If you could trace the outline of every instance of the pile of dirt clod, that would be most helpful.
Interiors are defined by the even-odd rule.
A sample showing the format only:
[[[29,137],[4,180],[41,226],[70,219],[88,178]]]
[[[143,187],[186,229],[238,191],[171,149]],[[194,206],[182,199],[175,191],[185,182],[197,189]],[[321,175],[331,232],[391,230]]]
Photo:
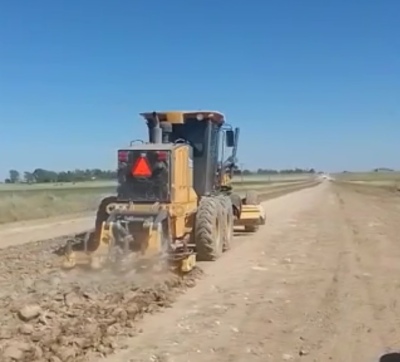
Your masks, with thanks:
[[[179,293],[193,286],[202,273],[199,268],[182,277],[172,273],[163,273],[143,275],[116,275],[98,273],[88,274],[81,272],[64,274],[54,270],[50,273],[38,274],[39,280],[25,288],[25,292],[21,294],[21,288],[14,294],[2,295],[0,302],[0,361],[45,362],[76,362],[103,357],[124,346],[119,344],[124,337],[131,336],[138,332],[134,322],[145,313],[151,313],[162,307],[168,307]]]

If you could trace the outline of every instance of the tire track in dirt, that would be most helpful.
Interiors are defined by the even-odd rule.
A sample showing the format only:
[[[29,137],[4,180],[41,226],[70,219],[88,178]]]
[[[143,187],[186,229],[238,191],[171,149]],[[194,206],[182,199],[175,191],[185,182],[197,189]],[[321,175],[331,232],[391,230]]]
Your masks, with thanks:
[[[336,229],[335,242],[340,246],[341,254],[339,272],[334,276],[334,280],[340,288],[339,301],[339,309],[338,318],[335,322],[336,326],[336,330],[330,337],[327,344],[316,354],[317,360],[350,361],[376,361],[382,346],[381,339],[379,333],[375,334],[371,334],[371,327],[375,322],[373,308],[371,308],[368,290],[360,279],[361,273],[358,263],[358,252],[353,225],[348,218],[347,215],[351,206],[342,196],[339,190],[334,188],[335,202],[340,210],[330,217],[331,225]],[[358,197],[354,193],[351,197]]]
[[[295,232],[286,236],[285,244],[276,250],[276,254],[286,254],[285,260],[289,262],[289,266],[292,272],[287,272],[286,279],[287,299],[282,299],[279,305],[279,313],[275,318],[285,326],[270,344],[276,350],[281,349],[281,353],[268,355],[273,360],[278,360],[284,356],[291,360],[308,358],[308,354],[313,356],[323,347],[326,336],[336,332],[336,326],[335,321],[339,312],[339,308],[341,289],[338,280],[345,265],[343,261],[343,252],[332,243],[331,233],[332,229],[327,224],[332,212],[332,206],[329,199],[320,199],[318,204],[312,209],[298,217],[299,222],[296,226]],[[319,330],[318,336],[314,331]],[[318,274],[316,269],[320,269]],[[282,349],[283,345],[286,350]]]
[[[177,362],[192,361],[279,361],[283,360],[320,361],[349,361],[344,353],[344,359],[333,355],[335,344],[331,342],[333,333],[342,333],[341,326],[352,311],[341,309],[341,297],[351,290],[352,285],[347,283],[345,278],[348,268],[342,246],[337,244],[337,226],[329,222],[340,211],[327,185],[322,185],[298,199],[286,199],[291,208],[270,207],[271,216],[270,223],[246,243],[240,245],[208,270],[207,276],[201,280],[196,288],[181,298],[171,311],[160,317],[149,320],[143,324],[144,333],[129,342],[131,346],[128,351],[109,358],[108,362],[137,362],[165,360]]]
[[[364,303],[367,293],[366,289],[359,285],[357,266],[355,262],[355,254],[353,236],[350,226],[343,217],[343,207],[333,193],[329,192],[316,208],[312,210],[302,218],[303,225],[297,228],[298,234],[295,234],[291,244],[293,248],[293,259],[300,263],[299,255],[304,255],[302,264],[298,265],[297,270],[298,275],[291,284],[286,284],[289,292],[288,300],[296,301],[296,303],[281,303],[281,314],[288,325],[283,332],[285,334],[275,340],[277,350],[283,341],[297,348],[286,355],[291,356],[290,360],[307,361],[365,361],[375,355],[380,346],[379,340],[369,334],[369,329],[364,327],[364,320],[370,321],[372,312]],[[310,241],[303,241],[299,246],[299,236],[308,233]],[[271,355],[271,360],[278,360],[279,355]],[[365,347],[365,339],[370,343]],[[362,353],[367,358],[363,360]]]
[[[370,335],[380,335],[381,349],[379,353],[389,352],[400,345],[400,334],[398,330],[398,324],[400,320],[400,306],[398,302],[398,297],[400,290],[400,278],[398,277],[400,270],[398,263],[400,256],[400,246],[398,242],[400,213],[400,199],[395,193],[379,189],[374,193],[372,189],[368,189],[368,193],[359,192],[358,197],[354,197],[354,193],[350,187],[339,187],[339,193],[348,206],[345,212],[345,216],[352,229],[356,252],[356,261],[359,272],[358,278],[366,289],[371,310],[374,317],[374,323],[370,325]]]
[[[318,242],[320,248],[325,249],[324,255],[330,254],[332,260],[328,261],[320,254],[320,268],[325,269],[332,261],[335,265],[330,285],[323,287],[322,282],[319,290],[325,290],[324,294],[309,300],[314,307],[312,312],[307,315],[303,323],[302,344],[307,352],[307,356],[297,356],[298,361],[377,361],[380,355],[399,343],[398,333],[394,333],[399,320],[399,308],[396,300],[398,284],[385,269],[390,263],[377,263],[377,247],[386,239],[386,259],[390,254],[392,262],[398,265],[399,249],[397,242],[399,226],[399,199],[393,199],[393,195],[387,195],[382,201],[382,195],[374,195],[368,202],[362,194],[348,193],[346,198],[342,196],[343,191],[335,189],[337,200],[331,199],[331,204],[337,203],[340,212],[327,208],[320,209],[319,231]],[[317,260],[317,244],[314,248],[309,248],[308,262],[312,263],[313,259]],[[336,244],[337,249],[329,247],[329,234],[332,242]],[[388,293],[390,297],[388,301],[386,283],[394,290]],[[379,235],[371,234],[368,226],[372,226]],[[375,248],[366,245],[365,240],[372,242]],[[297,331],[296,323],[293,323],[292,330]],[[363,260],[370,262],[368,269]],[[372,264],[376,271],[371,273]],[[399,268],[395,266],[396,276]],[[285,315],[289,313],[286,307]],[[397,313],[392,313],[395,307]],[[315,332],[319,330],[320,336]],[[391,202],[391,208],[387,207]]]
[[[371,277],[376,278],[371,291],[363,279],[364,269],[360,266],[358,256],[372,252],[356,235],[368,234],[368,227],[362,223],[355,234],[352,218],[347,217],[354,212],[363,213],[361,219],[372,218],[371,210],[365,208],[355,210],[353,202],[363,206],[364,202],[362,195],[350,193],[349,198],[326,183],[317,188],[303,193],[303,198],[284,198],[290,207],[282,211],[277,204],[272,205],[270,224],[247,242],[238,246],[207,270],[207,274],[196,287],[180,298],[172,308],[161,315],[144,319],[142,325],[143,333],[133,339],[127,340],[128,350],[107,358],[108,362],[172,361],[177,362],[218,360],[222,362],[235,361],[304,361],[308,362],[331,361],[377,362],[379,355],[384,352],[385,330],[377,318],[376,309],[379,303],[375,296],[382,292],[380,276],[388,283],[392,280],[379,265],[380,274],[376,273]],[[385,314],[383,318],[388,319],[391,315]]]

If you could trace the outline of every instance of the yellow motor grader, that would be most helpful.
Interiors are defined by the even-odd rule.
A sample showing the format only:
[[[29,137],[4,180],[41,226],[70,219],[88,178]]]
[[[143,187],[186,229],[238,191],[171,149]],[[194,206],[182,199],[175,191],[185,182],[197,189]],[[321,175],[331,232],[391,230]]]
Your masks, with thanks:
[[[238,143],[239,129],[234,129],[225,123],[224,114],[212,111],[149,112],[141,114],[148,126],[149,142],[131,142],[130,146],[118,150],[118,182],[117,195],[108,197],[102,200],[98,208],[94,231],[78,250],[68,243],[65,254],[64,267],[72,268],[76,265],[89,265],[93,268],[99,268],[114,255],[135,255],[139,260],[154,258],[167,261],[183,272],[188,272],[194,267],[196,260],[205,261],[214,261],[225,251],[229,249],[233,236],[234,225],[242,225],[249,231],[255,231],[260,225],[265,223],[265,213],[260,205],[254,192],[249,192],[244,199],[233,191],[231,184],[233,171],[236,166],[236,155]],[[225,148],[231,149],[231,155],[224,161]]]

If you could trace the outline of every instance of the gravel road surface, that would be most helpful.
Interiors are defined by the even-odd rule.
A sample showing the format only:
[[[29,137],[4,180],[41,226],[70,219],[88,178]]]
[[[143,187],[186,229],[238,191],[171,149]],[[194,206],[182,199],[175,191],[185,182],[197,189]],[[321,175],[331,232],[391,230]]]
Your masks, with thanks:
[[[237,233],[232,249],[216,262],[200,264],[198,270],[183,279],[166,273],[118,273],[107,271],[97,274],[78,271],[64,273],[58,269],[56,251],[63,241],[56,239],[6,247],[0,250],[0,361],[49,362],[90,361],[125,362],[160,361],[168,362],[237,361],[378,362],[381,355],[400,346],[400,304],[398,298],[400,287],[400,242],[400,197],[395,193],[336,184],[327,181],[317,186],[265,201],[268,223],[255,234]]]

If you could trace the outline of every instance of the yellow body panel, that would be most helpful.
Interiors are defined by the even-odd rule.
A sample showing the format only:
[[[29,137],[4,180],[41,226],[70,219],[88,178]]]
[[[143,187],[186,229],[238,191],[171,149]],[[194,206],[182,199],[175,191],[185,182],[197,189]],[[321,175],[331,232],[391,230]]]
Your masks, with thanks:
[[[162,212],[167,212],[169,216],[167,220],[173,243],[177,240],[179,245],[183,245],[183,240],[189,238],[193,227],[193,220],[197,207],[197,195],[193,188],[193,168],[189,153],[190,149],[188,145],[178,143],[172,150],[171,187],[171,204],[165,204],[161,203],[147,204],[120,202],[109,203],[106,209],[108,215],[113,211],[135,217],[140,216],[142,221],[133,222],[130,229],[133,244],[140,248],[135,251],[147,260],[157,256],[161,256],[166,249],[163,244],[169,240],[163,240],[164,237],[162,223],[154,224],[156,215]],[[89,265],[93,268],[99,268],[108,257],[110,248],[113,244],[112,223],[103,222],[99,235],[99,243],[96,249],[90,252],[81,251],[74,251],[67,254],[64,263],[64,268],[71,268],[77,265]],[[195,264],[195,257],[192,252],[181,249],[179,256],[171,255],[174,265],[179,267],[182,272],[191,270]]]
[[[187,233],[191,231],[191,224],[189,215],[195,213],[197,206],[197,195],[193,188],[193,170],[190,162],[189,147],[185,145],[181,145],[175,149],[173,156],[172,186],[172,203],[169,207],[172,220],[174,237],[178,238],[182,237]]]

